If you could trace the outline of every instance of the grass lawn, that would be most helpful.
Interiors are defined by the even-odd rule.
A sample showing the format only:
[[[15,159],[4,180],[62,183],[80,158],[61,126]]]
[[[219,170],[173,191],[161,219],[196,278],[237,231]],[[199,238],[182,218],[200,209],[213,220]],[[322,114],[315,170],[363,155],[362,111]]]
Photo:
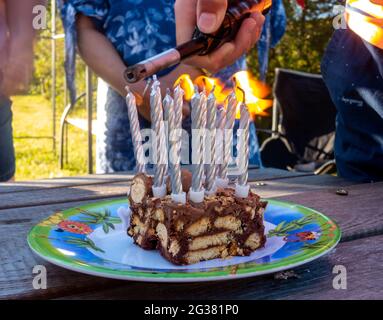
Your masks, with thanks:
[[[65,165],[64,170],[59,170],[59,142],[57,139],[57,151],[54,155],[51,139],[26,139],[18,137],[33,136],[48,136],[52,135],[52,115],[50,102],[40,96],[27,96],[17,96],[12,98],[13,102],[13,127],[16,155],[16,180],[27,180],[78,175],[86,174],[87,170],[87,133],[71,126],[69,128],[69,151],[68,164]],[[59,121],[61,114],[61,110],[57,114],[57,133],[59,133]],[[76,115],[82,114],[85,118],[85,111],[79,110]]]

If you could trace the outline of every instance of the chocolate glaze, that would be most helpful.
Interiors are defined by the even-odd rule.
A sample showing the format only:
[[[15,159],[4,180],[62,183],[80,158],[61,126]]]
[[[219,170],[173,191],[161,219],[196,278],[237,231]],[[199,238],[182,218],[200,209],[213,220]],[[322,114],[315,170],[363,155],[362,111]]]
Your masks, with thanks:
[[[141,183],[145,186],[145,190],[143,196],[142,194],[143,199],[141,203],[135,203],[132,198],[131,191],[128,196],[129,202],[131,206],[134,205],[140,206],[146,203],[146,201],[150,199],[153,196],[152,191],[153,182],[153,178],[143,173],[138,173],[133,179],[131,184],[131,188],[134,184],[139,183]]]
[[[191,242],[196,236],[190,236],[186,231],[189,227],[203,218],[209,217],[210,227],[202,233],[198,234],[198,237],[217,234],[224,231],[229,231],[229,242],[222,245],[226,246],[229,255],[248,255],[255,251],[244,244],[251,234],[257,233],[260,239],[259,247],[263,247],[266,241],[264,233],[263,216],[263,212],[268,203],[260,201],[260,197],[251,191],[246,199],[237,198],[233,189],[229,188],[225,189],[219,189],[214,196],[205,197],[205,201],[197,204],[188,199],[186,204],[179,204],[172,201],[170,196],[160,199],[148,196],[143,204],[131,204],[132,215],[131,224],[127,234],[133,237],[135,243],[146,249],[158,249],[165,258],[175,264],[182,265],[187,264],[186,255],[189,251],[189,246]],[[215,219],[226,216],[232,216],[241,221],[240,233],[223,228],[217,228],[213,226]],[[158,223],[163,223],[166,227],[168,238],[168,244],[166,248],[163,247],[155,231]],[[141,222],[147,227],[146,232],[142,234],[135,233],[133,219],[134,216],[139,217]],[[174,256],[170,251],[169,245],[176,240],[180,248]],[[182,223],[182,230],[178,227]]]

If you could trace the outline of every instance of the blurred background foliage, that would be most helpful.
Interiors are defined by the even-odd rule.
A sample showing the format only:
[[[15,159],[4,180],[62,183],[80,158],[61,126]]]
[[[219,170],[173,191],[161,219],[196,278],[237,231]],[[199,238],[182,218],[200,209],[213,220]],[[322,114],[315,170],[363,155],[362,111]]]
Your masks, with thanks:
[[[320,73],[320,61],[329,40],[334,30],[332,25],[334,5],[341,4],[340,0],[305,0],[306,5],[304,10],[298,5],[295,0],[283,0],[287,17],[287,24],[286,33],[279,44],[270,51],[270,58],[267,79],[268,84],[272,85],[275,68],[279,67],[314,73]],[[250,68],[257,77],[258,73],[258,61],[257,50],[255,47],[249,56],[248,61]]]

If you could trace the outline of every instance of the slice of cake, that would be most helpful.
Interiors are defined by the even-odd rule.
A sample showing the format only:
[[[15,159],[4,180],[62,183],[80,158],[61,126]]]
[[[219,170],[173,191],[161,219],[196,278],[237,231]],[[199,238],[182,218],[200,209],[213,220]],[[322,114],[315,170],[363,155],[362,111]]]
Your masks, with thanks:
[[[203,202],[197,204],[187,200],[186,204],[174,203],[169,195],[161,199],[152,196],[152,178],[141,173],[135,176],[132,182],[129,198],[132,215],[128,234],[133,238],[135,243],[144,249],[158,249],[164,258],[177,265],[184,265],[196,263],[201,261],[234,256],[244,256],[249,255],[257,249],[264,246],[266,239],[264,232],[263,216],[267,203],[260,201],[260,197],[251,191],[246,199],[236,197],[232,188],[218,189],[214,196],[206,196]],[[183,177],[184,192],[188,191],[188,179]]]

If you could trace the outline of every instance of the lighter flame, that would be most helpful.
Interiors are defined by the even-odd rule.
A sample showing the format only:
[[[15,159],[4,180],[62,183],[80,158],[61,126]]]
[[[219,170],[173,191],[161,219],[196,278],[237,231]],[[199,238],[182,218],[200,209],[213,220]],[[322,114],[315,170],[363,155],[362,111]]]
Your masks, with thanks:
[[[272,106],[272,100],[265,99],[271,92],[270,88],[265,84],[252,78],[249,72],[245,71],[241,71],[232,76],[236,86],[235,92],[238,100],[243,101],[243,92],[237,88],[240,87],[245,93],[245,102],[247,105],[250,113],[253,118],[256,116],[266,116],[269,114],[264,111]],[[174,85],[180,84],[185,93],[185,100],[190,101],[194,93],[194,85],[197,85],[201,92],[204,88],[209,95],[214,87],[214,94],[217,100],[217,104],[221,105],[225,105],[227,96],[231,93],[232,88],[226,88],[224,84],[219,79],[202,76],[197,77],[193,82],[188,74],[182,74],[176,81]],[[238,106],[237,118],[241,117]]]
[[[252,117],[259,116],[267,116],[268,113],[264,111],[272,106],[272,100],[268,99],[263,99],[270,94],[271,90],[266,84],[260,81],[256,80],[252,78],[249,72],[245,71],[240,71],[233,76],[233,80],[236,86],[235,92],[238,100],[243,101],[247,104],[249,111]],[[239,107],[237,113],[237,117],[239,117]],[[244,91],[245,97],[242,96]],[[243,91],[239,90],[240,87]]]

